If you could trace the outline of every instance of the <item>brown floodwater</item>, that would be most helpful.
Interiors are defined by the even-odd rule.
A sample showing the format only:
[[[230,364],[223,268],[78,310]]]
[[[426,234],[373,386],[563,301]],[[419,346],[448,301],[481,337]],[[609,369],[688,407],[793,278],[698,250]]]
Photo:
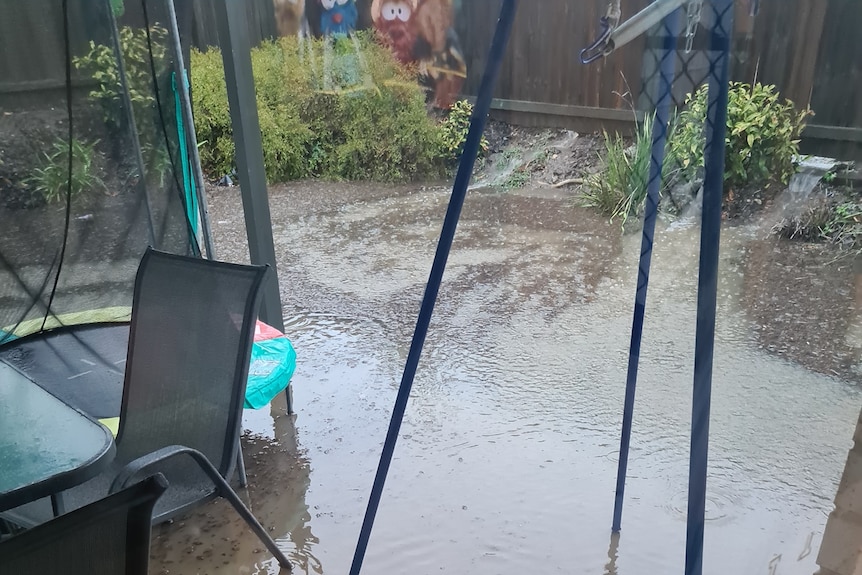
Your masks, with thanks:
[[[622,534],[617,542],[610,537],[619,434],[640,237],[575,206],[566,193],[535,190],[506,193],[472,190],[462,218],[369,547],[364,574],[464,574],[541,573],[638,575],[683,572],[699,232],[697,225],[658,225],[646,318]],[[242,495],[296,564],[295,573],[337,575],[348,571],[448,198],[447,189],[306,183],[275,189],[270,196],[286,329],[299,354],[294,380],[295,420],[268,409],[246,412],[244,444],[251,485]],[[758,224],[723,229],[712,410],[705,555],[705,574],[811,574],[817,570],[817,555],[860,412],[859,356],[840,329],[849,330],[853,313],[852,272],[820,255],[805,257],[805,246],[776,248]],[[226,504],[217,502],[154,532],[152,573],[278,573],[277,565]],[[245,261],[247,252],[238,190],[220,188],[211,193],[210,210],[220,259]],[[812,334],[780,347],[786,325]],[[813,291],[825,275],[844,290]],[[834,374],[820,355],[837,353]],[[775,265],[787,266],[795,273],[777,274]]]

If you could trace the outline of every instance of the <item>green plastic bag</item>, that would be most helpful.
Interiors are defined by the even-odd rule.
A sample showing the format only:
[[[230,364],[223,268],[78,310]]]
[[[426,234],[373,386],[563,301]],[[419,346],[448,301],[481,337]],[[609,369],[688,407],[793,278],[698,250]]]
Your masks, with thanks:
[[[268,404],[274,397],[287,388],[296,368],[297,355],[291,343],[285,335],[271,327],[258,321],[252,351],[244,405],[245,408],[258,409]]]

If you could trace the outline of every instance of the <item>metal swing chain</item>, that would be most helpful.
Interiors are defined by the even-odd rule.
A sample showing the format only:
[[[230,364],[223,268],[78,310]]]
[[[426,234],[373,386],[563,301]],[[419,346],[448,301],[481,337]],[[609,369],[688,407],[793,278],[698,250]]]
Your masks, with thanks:
[[[694,39],[701,19],[702,13],[703,0],[689,0],[687,7],[687,22],[685,34],[686,41],[685,48],[685,53],[688,54],[692,51]]]
[[[621,16],[621,0],[614,0],[611,2],[609,2],[606,16],[612,29],[615,29],[619,24]]]

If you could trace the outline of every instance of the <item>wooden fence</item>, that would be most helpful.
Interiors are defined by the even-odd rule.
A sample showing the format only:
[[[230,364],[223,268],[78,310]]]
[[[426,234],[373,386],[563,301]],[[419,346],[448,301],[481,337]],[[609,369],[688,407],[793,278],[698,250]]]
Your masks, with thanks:
[[[621,95],[629,92],[636,101],[650,75],[649,38],[641,38],[602,61],[584,67],[578,61],[578,51],[596,36],[599,17],[605,12],[608,0],[525,0],[521,3],[498,86],[495,108],[505,116],[522,123],[564,125],[587,129],[609,122],[628,122],[632,116],[629,103]],[[862,34],[858,34],[858,23],[862,21],[862,0],[761,0],[761,11],[753,25],[747,11],[748,0],[737,0],[732,76],[736,80],[776,84],[784,96],[801,105],[810,103],[816,114],[806,138],[862,145]],[[4,93],[37,90],[63,84],[61,0],[29,0],[25,2],[4,2],[0,8],[0,107]],[[464,93],[475,93],[501,0],[463,0],[457,26],[470,73]],[[192,42],[199,48],[218,44],[211,0],[175,0],[180,12],[193,13]],[[244,0],[248,6],[248,25],[253,43],[277,34],[271,0]],[[69,0],[72,25],[88,29],[87,9],[96,0]],[[622,0],[624,19],[649,4],[651,0]],[[85,34],[73,34],[73,51],[80,52]],[[677,84],[676,91],[683,94],[692,88],[683,81]]]
[[[748,1],[737,0],[732,63],[733,80],[775,84],[784,96],[803,106],[810,103],[816,115],[806,133],[806,138],[862,143],[862,38],[857,25],[862,21],[862,3],[858,0],[761,0],[761,12],[753,22],[748,13]],[[636,100],[651,72],[648,39],[643,37],[603,60],[584,67],[577,60],[578,51],[597,34],[596,26],[607,5],[605,0],[574,2],[563,0],[521,2],[509,49],[501,74],[496,107],[524,121],[541,124],[583,124],[631,118],[630,104],[619,96],[629,92]],[[499,8],[500,0],[465,3],[459,26],[470,68],[474,72],[481,69],[494,26],[493,11]],[[649,4],[651,0],[623,0],[623,15],[630,15]],[[684,94],[694,87],[682,76],[674,89]],[[475,92],[479,74],[472,73],[465,91]]]
[[[33,0],[24,2],[7,1],[0,4],[0,94],[39,91],[63,86],[65,79],[63,20],[59,1]],[[86,50],[89,33],[94,23],[86,18],[86,0],[69,0],[70,29],[75,31],[69,35],[72,52],[79,55]]]

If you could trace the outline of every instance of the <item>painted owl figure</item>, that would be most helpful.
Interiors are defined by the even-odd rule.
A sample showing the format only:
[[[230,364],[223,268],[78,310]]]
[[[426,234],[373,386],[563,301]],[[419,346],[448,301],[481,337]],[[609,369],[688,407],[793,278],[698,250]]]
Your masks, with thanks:
[[[324,36],[343,35],[347,35],[356,30],[359,16],[356,4],[356,0],[320,0],[321,8],[321,32]]]
[[[404,63],[417,63],[420,81],[433,96],[434,106],[443,109],[450,107],[457,97],[466,77],[467,71],[465,62],[454,27],[453,0],[373,0],[371,10],[374,27],[385,43],[389,45],[398,60]]]
[[[414,49],[419,33],[416,23],[413,17],[418,5],[418,0],[375,0],[372,4],[372,19],[374,26],[380,37],[392,50],[397,59],[404,65],[415,61]]]

